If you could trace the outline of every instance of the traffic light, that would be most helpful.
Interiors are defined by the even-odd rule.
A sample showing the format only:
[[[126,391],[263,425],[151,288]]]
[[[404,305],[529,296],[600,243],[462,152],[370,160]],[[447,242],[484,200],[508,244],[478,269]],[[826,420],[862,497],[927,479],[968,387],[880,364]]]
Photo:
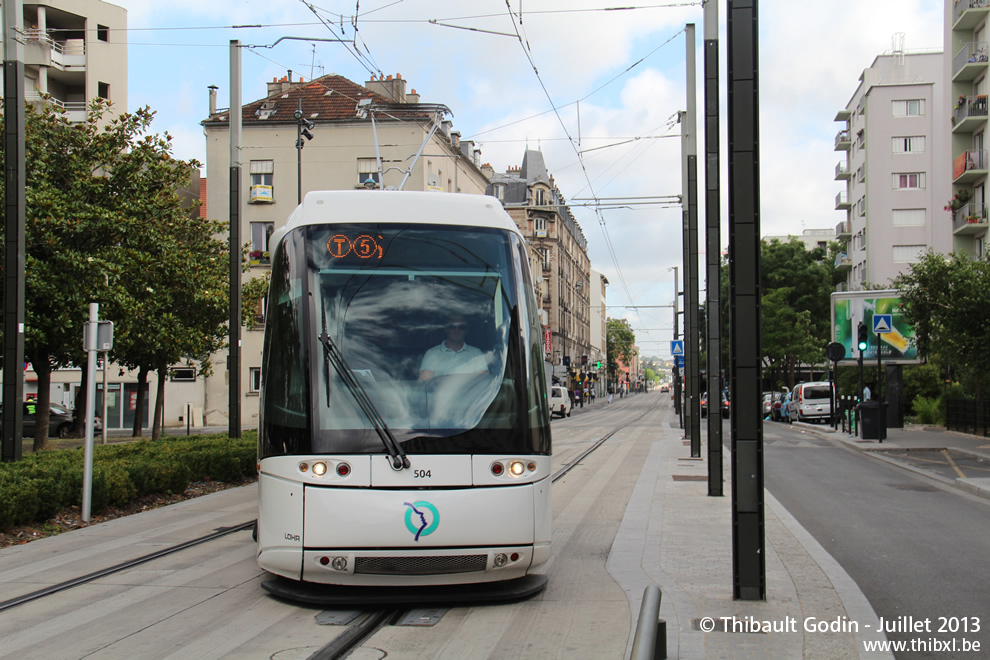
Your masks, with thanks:
[[[860,322],[857,329],[857,346],[860,353],[864,353],[866,351],[868,343],[868,330],[866,324]]]
[[[586,355],[582,355],[581,360],[581,364],[583,365],[587,365],[588,363],[588,356]]]
[[[602,366],[602,362],[601,360],[597,360],[595,364],[596,370],[600,370]]]
[[[563,365],[566,366],[570,366],[570,356],[565,355],[563,358]]]

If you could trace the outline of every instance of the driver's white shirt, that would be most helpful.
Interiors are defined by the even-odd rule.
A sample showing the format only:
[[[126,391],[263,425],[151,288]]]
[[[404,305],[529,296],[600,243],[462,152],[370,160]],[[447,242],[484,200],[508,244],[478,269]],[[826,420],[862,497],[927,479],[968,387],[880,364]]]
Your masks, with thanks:
[[[457,352],[446,346],[446,341],[427,350],[421,362],[420,371],[430,371],[436,376],[442,376],[454,374],[473,374],[487,371],[487,364],[482,353],[478,348],[465,344]]]

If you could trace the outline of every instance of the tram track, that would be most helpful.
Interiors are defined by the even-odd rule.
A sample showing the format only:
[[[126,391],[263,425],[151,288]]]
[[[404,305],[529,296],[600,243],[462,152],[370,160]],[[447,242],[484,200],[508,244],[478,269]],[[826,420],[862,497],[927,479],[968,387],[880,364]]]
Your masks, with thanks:
[[[0,602],[0,612],[8,610],[73,588],[123,571],[148,562],[180,552],[193,547],[219,539],[234,533],[250,529],[255,525],[255,520],[250,521],[229,527],[220,528],[209,534],[151,553],[96,571],[10,599]]]

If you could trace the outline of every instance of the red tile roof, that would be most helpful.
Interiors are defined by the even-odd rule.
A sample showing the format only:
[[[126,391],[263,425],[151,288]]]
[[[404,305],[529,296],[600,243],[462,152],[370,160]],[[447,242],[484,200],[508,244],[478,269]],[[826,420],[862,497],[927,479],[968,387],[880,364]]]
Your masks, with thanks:
[[[313,122],[357,119],[357,107],[360,100],[370,98],[375,103],[391,103],[389,99],[343,77],[331,74],[304,83],[293,82],[289,89],[275,93],[265,98],[242,105],[242,125],[268,123],[295,123],[294,114],[302,101],[303,116]],[[229,110],[223,110],[210,116],[203,124],[227,124]],[[424,112],[420,111],[416,115],[423,116]]]

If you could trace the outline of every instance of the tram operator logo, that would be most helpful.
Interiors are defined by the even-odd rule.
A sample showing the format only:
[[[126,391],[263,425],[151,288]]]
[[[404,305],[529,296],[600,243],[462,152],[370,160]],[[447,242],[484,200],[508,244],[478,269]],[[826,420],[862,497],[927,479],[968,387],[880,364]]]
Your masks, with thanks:
[[[437,528],[439,524],[439,514],[437,508],[431,503],[424,501],[417,501],[412,503],[403,502],[408,508],[405,515],[405,524],[407,528],[415,537],[415,541],[419,542],[420,536],[427,536],[433,533]]]

